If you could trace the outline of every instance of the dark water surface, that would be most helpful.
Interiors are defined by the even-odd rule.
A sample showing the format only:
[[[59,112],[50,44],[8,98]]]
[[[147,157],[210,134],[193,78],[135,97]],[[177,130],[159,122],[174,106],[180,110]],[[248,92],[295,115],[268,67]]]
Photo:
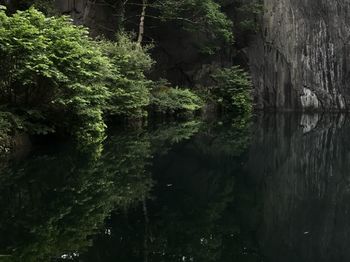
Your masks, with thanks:
[[[36,262],[46,261],[119,262],[173,262],[177,261],[220,262],[295,262],[333,262],[350,261],[350,123],[348,118],[342,115],[315,115],[269,114],[257,117],[253,122],[242,119],[229,118],[207,122],[194,121],[179,123],[159,124],[140,130],[112,131],[104,145],[89,148],[82,153],[69,143],[52,146],[36,146],[27,156],[0,163],[0,261],[13,261]]]

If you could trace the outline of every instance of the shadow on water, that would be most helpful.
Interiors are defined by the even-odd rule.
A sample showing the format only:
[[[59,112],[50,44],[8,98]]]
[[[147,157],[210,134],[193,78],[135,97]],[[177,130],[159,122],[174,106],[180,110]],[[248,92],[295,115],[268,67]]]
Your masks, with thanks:
[[[81,154],[70,145],[54,148],[50,147],[34,151],[26,159],[6,162],[1,165],[0,186],[0,261],[83,261],[87,262],[132,261],[167,262],[184,261],[241,261],[271,262],[290,261],[349,261],[350,255],[346,244],[350,239],[350,191],[348,174],[350,170],[350,130],[349,119],[343,115],[317,115],[269,114],[257,116],[253,123],[245,119],[225,119],[206,123],[195,121],[157,125],[147,129],[112,132],[103,147]]]

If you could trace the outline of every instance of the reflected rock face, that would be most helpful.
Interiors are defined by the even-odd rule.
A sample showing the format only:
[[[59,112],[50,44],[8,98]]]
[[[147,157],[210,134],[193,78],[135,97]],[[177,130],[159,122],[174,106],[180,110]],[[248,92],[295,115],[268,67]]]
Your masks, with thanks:
[[[249,167],[250,175],[262,186],[263,196],[262,221],[258,233],[258,237],[262,251],[269,261],[339,261],[350,261],[350,250],[348,246],[350,239],[350,142],[350,124],[348,119],[341,115],[310,115],[306,116],[278,115],[261,117],[257,125],[255,139],[250,152]]]

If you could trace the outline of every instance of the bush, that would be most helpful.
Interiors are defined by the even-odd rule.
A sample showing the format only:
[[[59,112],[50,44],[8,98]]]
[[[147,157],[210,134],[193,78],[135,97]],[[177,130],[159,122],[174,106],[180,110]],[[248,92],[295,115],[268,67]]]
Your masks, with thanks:
[[[146,108],[149,104],[150,91],[149,93],[151,81],[147,80],[144,74],[149,70],[153,64],[153,61],[147,52],[148,48],[143,48],[138,44],[130,40],[130,37],[124,34],[119,34],[117,42],[103,41],[100,42],[100,47],[103,54],[109,58],[112,67],[110,72],[106,77],[106,83],[108,87],[109,95],[105,109],[106,114],[110,115],[123,116],[131,118],[139,118],[146,115]]]
[[[65,129],[77,137],[87,142],[97,141],[103,139],[104,127],[102,116],[102,107],[105,103],[105,99],[108,94],[103,82],[104,73],[109,70],[109,63],[99,50],[95,42],[90,39],[86,29],[72,25],[71,21],[66,17],[55,17],[47,18],[40,12],[31,7],[26,11],[20,11],[12,16],[7,16],[4,10],[0,10],[0,69],[2,73],[0,77],[0,102],[11,108],[15,108],[20,115],[33,110],[39,113],[46,120],[46,124],[51,125],[53,130],[60,129]]]
[[[156,87],[152,90],[151,101],[151,105],[154,111],[158,113],[167,114],[176,114],[190,112],[194,112],[200,109],[203,105],[203,101],[194,93],[187,89],[174,88],[165,85]]]
[[[0,11],[0,103],[8,110],[15,113],[19,118],[25,120],[23,128],[27,132],[44,134],[49,132],[62,131],[70,133],[86,145],[104,140],[105,127],[104,116],[114,115],[132,118],[140,118],[147,114],[146,109],[150,102],[150,88],[151,82],[145,77],[145,73],[151,68],[153,61],[147,52],[149,48],[143,48],[124,34],[119,35],[117,43],[104,40],[96,41],[89,38],[87,29],[73,25],[68,17],[53,17],[47,18],[40,12],[33,8],[23,11],[19,11],[12,16],[8,16],[3,7]]]
[[[250,79],[248,75],[244,70],[237,66],[234,67],[222,69],[213,74],[212,76],[216,83],[216,86],[212,88],[212,93],[219,104],[223,109],[227,111],[231,111],[239,113],[250,113],[252,110],[252,98],[251,94],[252,90],[252,84]]]

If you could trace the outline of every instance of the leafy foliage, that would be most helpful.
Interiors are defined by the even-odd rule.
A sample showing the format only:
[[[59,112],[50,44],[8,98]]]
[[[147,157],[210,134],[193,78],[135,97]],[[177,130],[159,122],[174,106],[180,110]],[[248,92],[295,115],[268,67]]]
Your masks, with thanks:
[[[143,47],[132,41],[130,36],[121,32],[115,42],[102,39],[96,40],[91,39],[86,28],[73,25],[69,17],[47,17],[33,7],[25,11],[20,11],[10,16],[3,6],[0,11],[0,103],[16,120],[12,128],[34,134],[69,133],[75,137],[83,144],[98,144],[105,138],[106,118],[113,116],[135,119],[145,117],[148,108],[162,114],[176,114],[193,113],[203,106],[203,100],[189,89],[173,88],[166,84],[159,84],[151,89],[155,84],[146,77],[154,62],[150,57],[148,45]],[[230,21],[220,9],[220,5],[212,0],[199,1],[195,0],[186,0],[176,1],[168,0],[166,1],[151,1],[151,5],[157,9],[162,21],[179,22],[184,29],[206,35],[206,38],[220,45],[221,41],[229,42],[233,39]],[[218,84],[213,93],[217,100],[227,111],[246,112],[251,111],[250,82],[246,73],[237,67],[220,70],[213,76]],[[19,2],[20,8],[33,4],[43,10],[53,3],[44,1]],[[3,133],[7,134],[6,128],[8,121],[3,120]],[[207,43],[203,43],[207,47],[211,46]]]
[[[219,49],[222,42],[231,43],[234,41],[232,30],[233,25],[231,21],[221,10],[221,6],[213,0],[166,0],[164,1],[158,1],[154,4],[159,11],[161,21],[168,21],[177,22],[186,30],[197,33],[201,33],[206,36],[198,43],[203,51],[207,53],[213,53]]]
[[[102,117],[102,107],[107,91],[103,84],[103,74],[108,68],[108,61],[101,53],[94,42],[89,38],[87,30],[81,27],[73,26],[67,17],[47,18],[41,13],[33,8],[26,11],[20,11],[12,16],[7,16],[3,10],[0,13],[0,61],[2,74],[0,81],[0,101],[12,108],[19,108],[23,111],[34,110],[44,117],[52,128],[62,127],[80,139],[89,142],[102,140],[105,127]]]
[[[101,41],[99,45],[103,54],[110,59],[111,69],[106,77],[106,83],[110,94],[107,100],[107,105],[105,110],[108,115],[118,115],[136,118],[141,117],[146,115],[145,107],[149,105],[149,99],[150,95],[149,90],[151,82],[145,76],[145,72],[149,71],[153,63],[153,61],[147,52],[148,48],[141,48],[141,46],[136,43],[131,41],[129,36],[120,33],[116,42],[105,41]]]
[[[222,69],[213,74],[212,76],[216,83],[216,87],[214,87],[212,92],[217,101],[222,107],[225,111],[231,111],[241,113],[250,113],[252,110],[252,102],[251,91],[252,85],[248,75],[244,70],[237,66],[234,67]]]
[[[88,32],[85,28],[74,26],[67,17],[55,17],[47,18],[33,7],[25,11],[20,11],[12,16],[6,16],[4,9],[0,13],[0,68],[2,72],[0,79],[0,103],[4,104],[19,116],[29,120],[24,128],[34,133],[42,133],[53,132],[58,130],[71,133],[85,144],[95,143],[103,140],[105,127],[104,115],[120,115],[128,117],[138,117],[146,115],[145,108],[149,103],[149,89],[150,81],[146,79],[144,74],[152,65],[153,61],[144,49],[132,41],[125,35],[120,35],[117,42],[101,41],[94,41],[88,37]]]
[[[202,102],[201,98],[194,93],[188,89],[173,88],[166,86],[161,86],[153,89],[152,91],[151,104],[155,112],[166,114],[182,113],[189,112],[194,112],[202,107],[203,102]]]

